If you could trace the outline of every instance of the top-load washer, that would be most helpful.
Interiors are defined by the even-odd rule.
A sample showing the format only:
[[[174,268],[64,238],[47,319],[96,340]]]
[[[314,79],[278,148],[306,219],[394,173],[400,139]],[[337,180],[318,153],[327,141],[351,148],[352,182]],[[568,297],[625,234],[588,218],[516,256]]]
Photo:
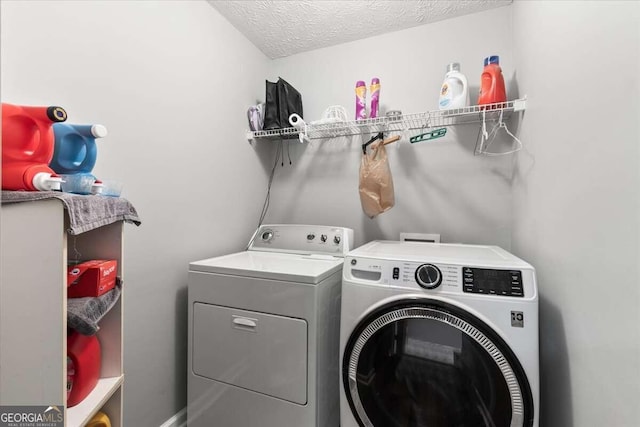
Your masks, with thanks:
[[[190,263],[188,277],[188,396],[187,415],[189,427],[337,427],[339,423],[339,378],[338,367],[341,283],[343,260],[353,241],[353,231],[347,228],[305,225],[263,225],[256,231],[246,251]]]
[[[346,255],[343,273],[341,324],[341,426],[407,427],[538,427],[539,408],[538,296],[534,269],[529,264],[498,247],[464,245],[377,241],[362,246]]]

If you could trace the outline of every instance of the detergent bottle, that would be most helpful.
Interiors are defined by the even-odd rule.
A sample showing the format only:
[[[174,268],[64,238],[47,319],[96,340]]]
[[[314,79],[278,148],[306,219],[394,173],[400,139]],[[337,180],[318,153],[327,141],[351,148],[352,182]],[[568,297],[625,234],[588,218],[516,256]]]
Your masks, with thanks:
[[[88,423],[85,427],[111,427],[112,425],[110,420],[106,413],[99,411]]]
[[[61,180],[49,166],[54,150],[54,135],[52,127],[53,123],[66,121],[67,114],[63,108],[54,106],[46,107],[28,107],[2,103],[2,189],[9,190],[21,190],[38,191],[59,190]]]
[[[478,105],[506,102],[507,101],[505,84],[501,68],[499,65],[499,56],[491,56],[484,59],[484,69],[481,78],[481,83],[478,101]]]
[[[67,407],[73,407],[79,403],[87,397],[97,384],[100,376],[101,362],[101,350],[100,343],[96,335],[88,336],[83,335],[75,331],[71,331],[67,338],[67,369],[68,373],[67,382]]]
[[[380,82],[379,78],[372,78],[370,87],[371,99],[371,106],[370,111],[369,118],[374,118],[378,117],[379,113],[379,108],[380,86]]]
[[[355,103],[356,111],[356,115],[355,113],[356,120],[362,120],[367,118],[366,103],[366,97],[367,87],[364,81],[357,81],[355,90],[356,94],[356,105]]]
[[[90,174],[96,162],[97,152],[96,138],[104,138],[107,134],[107,130],[105,126],[99,125],[81,125],[62,123],[55,123],[53,126],[55,143],[53,155],[49,165],[57,174]]]
[[[439,99],[439,106],[440,110],[456,108],[463,108],[469,105],[469,98],[467,78],[460,71],[460,63],[451,63],[447,65],[447,70],[443,84],[442,83]]]

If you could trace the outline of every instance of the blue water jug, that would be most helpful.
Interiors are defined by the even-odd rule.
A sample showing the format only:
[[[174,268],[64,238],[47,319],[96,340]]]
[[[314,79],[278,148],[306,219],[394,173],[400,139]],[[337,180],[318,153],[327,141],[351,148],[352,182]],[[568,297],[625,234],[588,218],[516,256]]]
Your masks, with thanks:
[[[53,125],[55,140],[54,151],[52,159],[49,165],[57,174],[89,174],[95,165],[97,154],[96,138],[101,138],[107,136],[107,128],[101,125],[81,125],[62,123],[57,123]]]

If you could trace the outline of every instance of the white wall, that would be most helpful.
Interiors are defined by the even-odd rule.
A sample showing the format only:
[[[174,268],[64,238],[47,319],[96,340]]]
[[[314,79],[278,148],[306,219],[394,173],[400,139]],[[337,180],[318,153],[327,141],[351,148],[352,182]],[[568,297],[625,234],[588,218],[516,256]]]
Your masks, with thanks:
[[[246,108],[263,96],[267,59],[206,2],[163,1],[55,2],[45,1],[1,2],[1,85],[3,102],[32,105],[61,105],[69,112],[69,123],[103,123],[110,135],[99,143],[98,160],[94,173],[104,179],[117,179],[125,183],[123,196],[133,202],[143,221],[142,227],[125,226],[125,426],[158,426],[186,404],[186,272],[190,261],[241,249],[257,223],[266,185],[263,147],[251,147],[244,139]]]
[[[516,1],[513,6],[514,50],[518,84],[529,100],[521,135],[529,152],[518,155],[517,176],[513,187],[514,203],[513,250],[537,267],[540,291],[540,324],[542,383],[542,426],[559,427],[637,426],[640,421],[640,358],[639,191],[639,148],[640,2],[576,2]]]
[[[267,221],[339,225],[354,228],[357,245],[375,239],[398,239],[400,231],[441,233],[443,241],[497,244],[509,249],[511,238],[511,190],[512,162],[509,157],[477,157],[473,155],[478,128],[475,124],[449,128],[446,138],[411,145],[407,139],[420,131],[407,132],[401,141],[388,148],[396,195],[396,207],[374,219],[367,218],[361,209],[358,191],[358,171],[361,155],[362,137],[314,141],[309,146],[288,142],[293,165],[289,166],[285,148],[285,166],[277,169]],[[270,78],[283,77],[302,93],[306,121],[318,120],[327,106],[338,104],[346,108],[351,120],[354,115],[354,87],[357,80],[370,81],[372,77],[380,77],[382,110],[402,110],[405,114],[437,109],[439,92],[448,62],[459,62],[470,82],[472,102],[476,101],[484,57],[493,54],[501,55],[505,78],[511,83],[513,70],[510,8],[506,7],[305,53],[273,61]],[[511,99],[517,95],[513,90],[509,92]]]

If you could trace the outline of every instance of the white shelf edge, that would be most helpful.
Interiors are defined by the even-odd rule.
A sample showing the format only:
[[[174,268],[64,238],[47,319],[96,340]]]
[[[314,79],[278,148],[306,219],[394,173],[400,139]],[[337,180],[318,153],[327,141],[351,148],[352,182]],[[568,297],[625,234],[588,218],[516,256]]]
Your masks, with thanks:
[[[309,124],[305,129],[307,139],[322,139],[363,134],[369,134],[381,132],[397,133],[413,129],[424,129],[432,127],[445,127],[457,125],[482,122],[486,113],[486,120],[495,120],[499,115],[504,114],[504,120],[513,112],[525,111],[526,106],[526,98],[492,104],[467,106],[469,107],[446,110],[434,110],[425,112],[405,114],[399,117],[391,118],[384,116],[370,119],[324,124]],[[250,141],[261,139],[294,139],[301,133],[300,129],[293,127],[282,128],[282,129],[251,131],[247,131],[246,138]]]
[[[103,378],[99,379],[97,385],[85,399],[77,405],[71,408],[67,408],[66,413],[66,427],[81,427],[87,424],[94,415],[99,411],[122,384],[124,379],[123,375],[117,377]]]

